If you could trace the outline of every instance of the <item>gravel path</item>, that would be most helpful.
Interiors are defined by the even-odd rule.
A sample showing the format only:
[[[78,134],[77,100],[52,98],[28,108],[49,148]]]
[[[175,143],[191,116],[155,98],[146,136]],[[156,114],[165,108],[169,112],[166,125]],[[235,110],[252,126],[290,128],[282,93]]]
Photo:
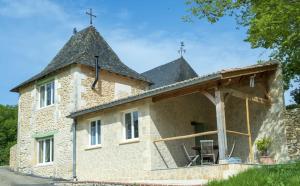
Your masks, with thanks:
[[[7,167],[0,167],[0,186],[48,186],[52,185],[53,180],[44,178],[39,178],[37,177],[24,175],[18,174],[9,170]]]

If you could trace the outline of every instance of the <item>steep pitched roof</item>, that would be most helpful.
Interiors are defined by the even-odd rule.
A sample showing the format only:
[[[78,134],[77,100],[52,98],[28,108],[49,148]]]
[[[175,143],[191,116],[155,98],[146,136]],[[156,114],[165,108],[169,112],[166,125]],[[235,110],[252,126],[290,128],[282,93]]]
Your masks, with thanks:
[[[150,70],[143,73],[141,74],[151,80],[154,84],[151,85],[151,89],[182,81],[193,78],[198,76],[197,74],[183,57],[181,57],[177,59],[166,64],[162,65]]]
[[[115,73],[146,82],[151,83],[148,79],[135,71],[131,69],[122,62],[104,39],[97,31],[93,26],[89,26],[72,36],[69,40],[59,52],[47,66],[40,73],[36,75],[12,89],[13,92],[18,92],[20,87],[36,80],[44,77],[49,74],[69,65],[74,63],[81,64],[94,67],[94,56],[97,55],[99,56],[99,62],[100,68]]]

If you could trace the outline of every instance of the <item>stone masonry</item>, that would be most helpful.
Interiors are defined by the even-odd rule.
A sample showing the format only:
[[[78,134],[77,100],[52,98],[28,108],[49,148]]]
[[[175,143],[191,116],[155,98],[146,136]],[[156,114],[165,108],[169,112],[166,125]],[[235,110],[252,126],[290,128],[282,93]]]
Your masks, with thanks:
[[[100,71],[100,78],[96,90],[91,90],[91,85],[94,79],[94,69],[85,67],[80,65],[72,65],[47,78],[54,79],[55,83],[55,104],[43,108],[39,108],[39,101],[38,84],[32,83],[20,89],[19,108],[18,135],[18,139],[17,144],[11,148],[11,156],[10,163],[11,169],[24,173],[57,178],[72,179],[72,130],[73,120],[66,117],[73,111],[111,101],[114,99],[114,86],[116,82],[128,85],[133,88],[131,94],[136,94],[142,91],[146,88],[146,84],[128,78],[104,71]],[[37,134],[46,134],[50,132],[54,139],[54,160],[52,164],[42,165],[38,164],[37,147],[37,140],[34,136]]]
[[[291,160],[299,160],[300,158],[300,109],[298,108],[295,109],[287,110],[284,112],[284,116],[283,120],[286,126],[286,133],[288,150],[289,156]]]

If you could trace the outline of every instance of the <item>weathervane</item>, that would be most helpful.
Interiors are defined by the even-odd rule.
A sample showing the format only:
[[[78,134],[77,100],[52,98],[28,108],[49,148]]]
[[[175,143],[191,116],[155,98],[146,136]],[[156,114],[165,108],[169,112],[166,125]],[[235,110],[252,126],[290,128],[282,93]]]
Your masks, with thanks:
[[[90,16],[90,25],[92,25],[92,20],[94,16],[96,19],[96,15],[93,15],[92,10],[92,8],[90,8],[88,13],[87,11],[86,14]]]
[[[187,51],[184,49],[184,45],[185,46],[183,41],[181,41],[180,44],[180,50],[179,48],[178,52],[181,56],[182,58],[183,54],[184,53]]]

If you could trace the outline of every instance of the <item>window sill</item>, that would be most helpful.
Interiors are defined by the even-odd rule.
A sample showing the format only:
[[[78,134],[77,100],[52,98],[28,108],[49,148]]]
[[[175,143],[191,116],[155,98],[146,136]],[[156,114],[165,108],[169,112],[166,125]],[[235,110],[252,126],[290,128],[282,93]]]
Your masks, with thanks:
[[[53,162],[48,162],[50,163],[39,163],[35,166],[38,167],[51,166],[53,166]]]
[[[89,150],[97,149],[102,148],[102,145],[100,144],[97,145],[89,146],[85,148],[86,151]]]
[[[127,144],[138,143],[140,142],[139,138],[135,138],[137,139],[130,139],[119,143],[119,145],[123,145]]]
[[[56,105],[54,104],[56,103],[42,107],[38,107],[37,110],[37,111],[42,110],[48,108],[50,108]]]

